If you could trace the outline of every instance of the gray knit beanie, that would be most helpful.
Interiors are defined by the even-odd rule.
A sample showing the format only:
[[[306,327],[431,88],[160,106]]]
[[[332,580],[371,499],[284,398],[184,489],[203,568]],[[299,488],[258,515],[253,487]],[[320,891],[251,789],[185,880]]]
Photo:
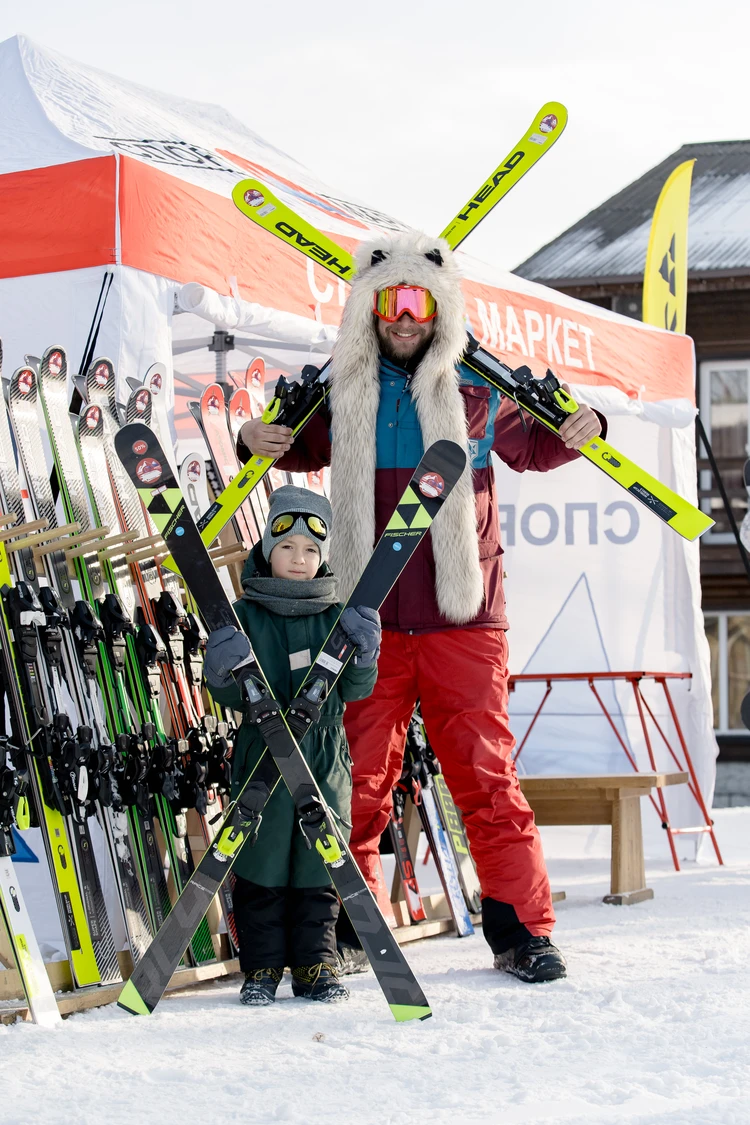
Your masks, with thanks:
[[[332,523],[331,505],[326,497],[310,490],[292,485],[286,485],[274,491],[269,498],[269,517],[263,534],[262,547],[264,557],[268,562],[273,548],[287,538],[296,534],[301,534],[312,540],[319,549],[321,564],[327,561],[330,549],[330,539]],[[286,527],[274,534],[273,529],[280,517],[286,515],[298,516]],[[312,527],[305,517],[311,517]],[[325,530],[325,535],[321,538],[321,530]]]

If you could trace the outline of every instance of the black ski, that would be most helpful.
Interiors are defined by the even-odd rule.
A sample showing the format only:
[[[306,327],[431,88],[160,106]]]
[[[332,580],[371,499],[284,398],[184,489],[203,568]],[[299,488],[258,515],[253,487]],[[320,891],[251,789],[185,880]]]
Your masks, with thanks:
[[[411,767],[412,789],[413,800],[418,809],[422,822],[443,887],[446,899],[459,937],[468,936],[474,933],[473,926],[459,880],[458,869],[439,813],[432,774],[427,768],[423,751],[426,740],[419,715],[415,713],[410,723],[407,734],[406,752],[407,760]]]
[[[338,624],[332,631],[288,711],[289,726],[271,694],[254,654],[236,674],[246,700],[246,712],[256,719],[270,749],[230,810],[214,842],[120,997],[120,1005],[133,1013],[150,1013],[160,999],[184,947],[228,873],[243,843],[257,834],[262,810],[281,774],[295,800],[303,832],[320,853],[397,1019],[424,1018],[431,1014],[423,994],[347,848],[296,743],[319,717],[319,707],[354,651]],[[140,424],[126,426],[116,438],[116,448],[195,597],[209,630],[238,622],[165,456],[151,431]],[[465,467],[465,454],[457,445],[442,440],[426,451],[348,604],[379,607]]]

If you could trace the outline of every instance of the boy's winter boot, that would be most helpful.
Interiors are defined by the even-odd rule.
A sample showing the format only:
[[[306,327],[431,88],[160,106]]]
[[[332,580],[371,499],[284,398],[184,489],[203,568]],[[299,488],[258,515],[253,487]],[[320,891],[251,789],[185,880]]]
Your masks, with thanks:
[[[494,968],[513,974],[523,981],[531,983],[546,982],[565,978],[567,974],[565,961],[557,947],[545,936],[531,936],[517,946],[494,956]]]
[[[266,968],[245,973],[245,980],[241,988],[240,1002],[248,1006],[266,1006],[274,1003],[276,990],[283,977],[283,969],[277,968]]]
[[[312,966],[297,967],[292,969],[292,989],[295,996],[327,1003],[339,1002],[349,999],[349,990],[339,981],[337,968],[324,963],[320,963]]]
[[[368,972],[370,965],[367,956],[363,949],[338,940],[337,945],[338,971],[339,975],[348,975]]]

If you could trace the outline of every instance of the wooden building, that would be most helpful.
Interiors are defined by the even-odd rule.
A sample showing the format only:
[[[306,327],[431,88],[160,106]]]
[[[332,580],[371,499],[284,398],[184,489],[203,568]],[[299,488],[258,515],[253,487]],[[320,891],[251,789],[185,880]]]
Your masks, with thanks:
[[[684,161],[695,158],[690,208],[687,331],[696,344],[697,403],[739,526],[748,508],[742,468],[750,453],[750,140],[687,144],[569,228],[514,269],[519,275],[639,320],[641,316],[643,270],[651,222],[658,195],[672,169]],[[711,648],[715,725],[723,760],[750,761],[750,736],[740,717],[740,703],[750,687],[750,586],[703,448],[698,449],[700,505],[714,516],[716,527],[701,540],[701,573],[706,629]]]

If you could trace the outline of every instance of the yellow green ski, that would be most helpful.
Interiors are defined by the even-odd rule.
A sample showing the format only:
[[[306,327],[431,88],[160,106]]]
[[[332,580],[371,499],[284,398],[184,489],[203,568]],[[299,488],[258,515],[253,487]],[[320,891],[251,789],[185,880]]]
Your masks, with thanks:
[[[714,521],[706,514],[628,459],[604,439],[596,438],[586,444],[579,452],[647,507],[685,539],[693,541],[714,525]],[[545,380],[534,379],[527,367],[514,371],[472,341],[472,347],[463,358],[466,365],[550,429],[557,432],[566,415],[575,411],[579,406],[570,395],[563,391],[555,377],[550,372]],[[321,234],[297,216],[295,234],[297,249],[325,265],[321,259],[310,252],[309,246],[320,245]],[[259,217],[251,208],[243,212],[272,233],[278,233],[270,221],[272,213]],[[344,250],[337,248],[336,256],[337,264],[333,271],[338,277],[341,264],[354,263]],[[264,420],[272,421],[279,414],[274,399],[264,416]],[[326,240],[327,251],[333,256],[336,249],[331,240]],[[231,505],[226,504],[227,515],[221,526],[232,516]],[[259,181],[242,181],[235,189],[235,193],[245,185]],[[262,476],[268,466],[260,467],[261,459],[257,459],[259,472]],[[528,372],[528,376],[519,381],[518,372]],[[264,188],[267,199],[276,199]],[[289,242],[283,231],[278,235]],[[292,431],[297,433],[304,422]]]
[[[336,276],[350,280],[355,271],[351,255],[284,204],[260,181],[247,179],[234,186],[233,197],[240,210],[260,226],[321,265]],[[709,529],[715,523],[710,517],[624,456],[605,440],[597,437],[581,448],[581,454],[642,503],[685,539],[692,541]],[[554,432],[558,432],[567,415],[579,408],[574,399],[562,389],[556,377],[549,371],[544,380],[535,379],[526,366],[514,371],[471,340],[464,362],[485,380]],[[512,154],[445,229],[444,235],[455,248],[531,165],[519,159],[514,163]],[[216,501],[224,510],[217,513],[211,530],[214,537],[232,515],[234,503],[240,503],[272,463],[269,459],[252,459],[245,470],[254,472],[255,482],[246,485],[243,496],[238,486],[229,503],[224,503],[224,493]],[[522,152],[527,141],[534,145],[533,135],[542,136],[541,122],[545,117],[554,116],[558,123],[548,137],[558,136],[567,121],[566,109],[558,103],[548,103],[540,112],[528,133],[515,151]],[[327,385],[306,417],[292,424],[280,410],[281,403],[274,399],[264,416],[267,421],[281,420],[297,434],[326,395]],[[318,374],[318,384],[326,380],[326,367]],[[511,168],[506,178],[498,175],[510,162]],[[538,144],[537,160],[546,149],[545,145]]]
[[[567,124],[567,109],[559,102],[548,102],[537,112],[530,127],[515,147],[445,228],[443,235],[454,250],[462,241],[557,140]],[[335,276],[350,281],[355,272],[355,264],[351,255],[327,236],[303,220],[264,184],[254,179],[244,179],[234,187],[232,197],[238,209],[256,223],[327,269]],[[272,458],[253,457],[217,498],[198,523],[204,545],[212,544],[236,511],[273,465]],[[283,398],[278,392],[261,417],[268,424],[280,420],[297,434],[321,405],[328,392],[325,367],[322,372],[303,381],[303,393],[294,390],[287,380],[283,385]],[[171,556],[162,564],[170,569],[178,570]]]
[[[454,251],[497,204],[558,140],[566,127],[568,116],[566,107],[559,102],[547,102],[537,113],[530,127],[515,147],[493,173],[480,187],[443,231],[441,237],[447,240]]]
[[[41,807],[40,811],[44,817],[46,837],[45,841],[62,910],[65,916],[65,925],[68,939],[70,958],[75,980],[78,986],[98,984],[101,979],[89,931],[85,908],[75,869],[64,816],[45,800],[40,766],[35,761],[34,768]],[[7,554],[4,545],[0,542],[0,589],[11,586],[12,578]],[[5,644],[12,634],[3,603],[0,598],[0,614],[2,618],[2,640]],[[19,710],[25,710],[19,693]]]

